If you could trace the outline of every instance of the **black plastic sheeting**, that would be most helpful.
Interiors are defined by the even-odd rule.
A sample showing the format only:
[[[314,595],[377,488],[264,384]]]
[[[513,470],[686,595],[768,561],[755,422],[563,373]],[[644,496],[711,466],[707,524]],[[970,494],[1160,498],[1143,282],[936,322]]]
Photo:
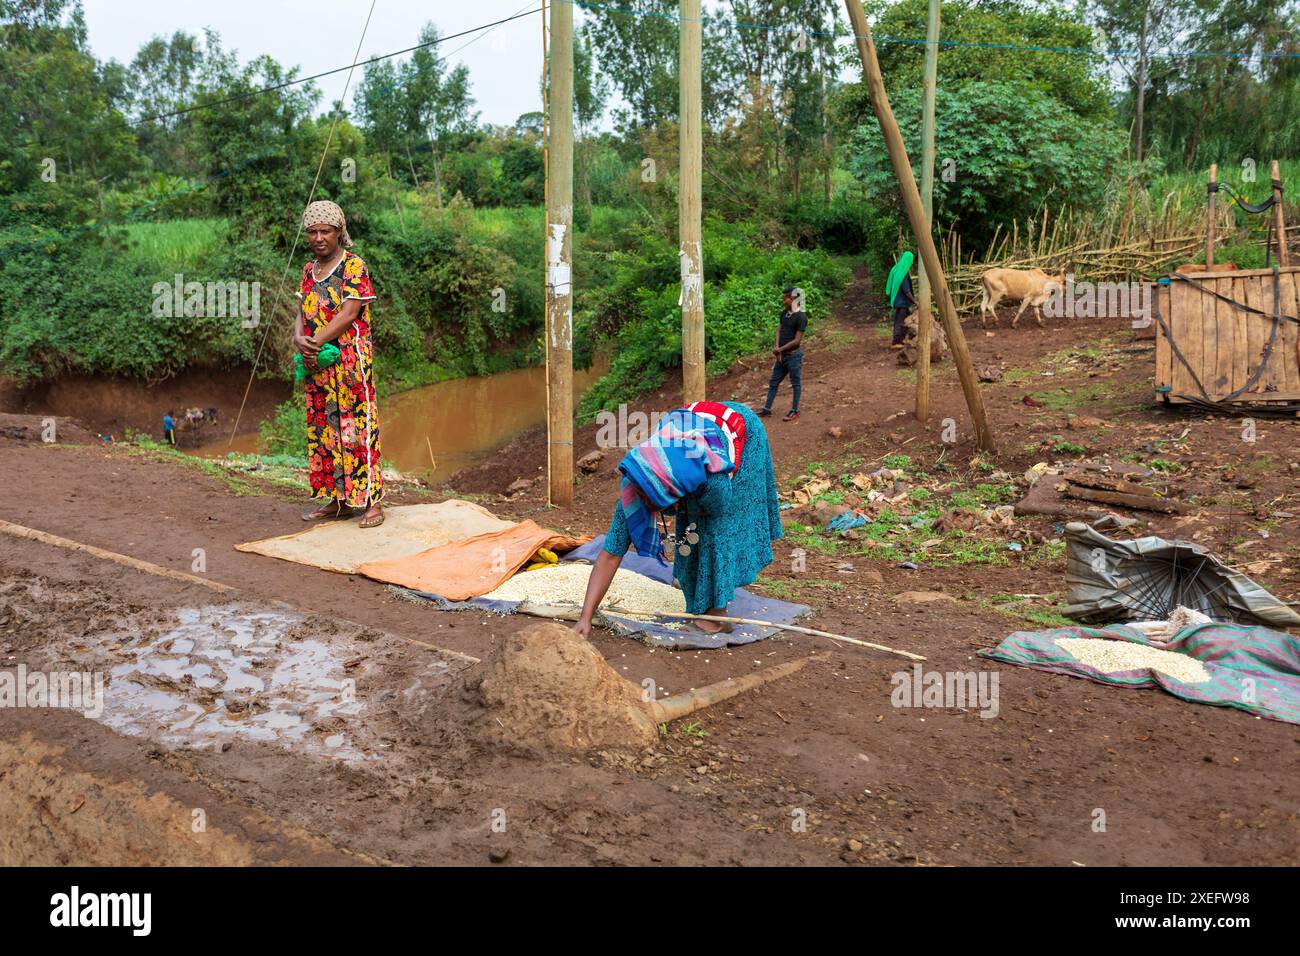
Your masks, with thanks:
[[[1179,605],[1196,610],[1218,621],[1283,627],[1300,625],[1300,614],[1242,573],[1230,567],[1196,544],[1150,536],[1124,541],[1113,540],[1080,521],[1065,525],[1067,549],[1066,577],[1070,604],[1062,613],[1075,620],[1095,624],[1141,620],[1166,620]]]

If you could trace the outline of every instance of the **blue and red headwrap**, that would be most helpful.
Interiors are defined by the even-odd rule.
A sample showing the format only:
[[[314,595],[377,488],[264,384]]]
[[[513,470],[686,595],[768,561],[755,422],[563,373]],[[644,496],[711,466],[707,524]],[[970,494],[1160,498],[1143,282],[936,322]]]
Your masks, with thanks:
[[[734,470],[735,438],[727,434],[714,417],[679,409],[665,415],[656,426],[650,437],[627,452],[619,466],[622,479],[620,502],[628,527],[630,537],[638,553],[644,556],[654,555],[662,564],[662,540],[652,512],[663,511],[702,487],[710,474],[725,474]]]

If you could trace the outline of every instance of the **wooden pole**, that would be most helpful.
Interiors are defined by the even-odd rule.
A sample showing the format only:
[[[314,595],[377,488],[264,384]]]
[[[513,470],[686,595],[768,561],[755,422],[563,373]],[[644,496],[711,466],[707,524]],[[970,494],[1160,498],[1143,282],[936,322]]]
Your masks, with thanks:
[[[1278,265],[1285,267],[1290,265],[1290,255],[1286,237],[1286,230],[1283,206],[1283,191],[1280,173],[1280,168],[1278,160],[1272,160],[1271,165],[1271,176],[1274,200],[1275,232],[1277,240]]]
[[[0,519],[0,532],[14,537],[28,539],[82,553],[150,574],[171,579],[186,584],[195,584],[221,593],[235,592],[235,588],[218,582],[164,567],[125,555],[9,522]]]
[[[1212,164],[1209,169],[1207,207],[1206,266],[1206,271],[1211,271],[1214,263],[1215,229],[1215,213],[1217,189],[1217,164]]]
[[[978,448],[987,452],[995,451],[995,443],[988,424],[978,382],[961,325],[954,308],[930,228],[906,151],[886,93],[868,22],[860,0],[845,0],[871,96],[872,105],[882,132],[913,232],[917,240],[922,263],[928,274],[941,320],[947,335],[965,398],[976,433]]]
[[[940,0],[929,0],[927,39],[923,85],[923,140],[921,197],[927,222],[933,223],[933,186],[935,155],[935,105],[937,74],[937,59],[940,18]],[[931,289],[923,263],[919,271],[918,302],[918,353],[915,411],[916,418],[923,422],[928,419],[930,390],[930,344],[932,332]]]
[[[548,99],[550,138],[548,149],[547,186],[547,324],[548,487],[550,504],[561,507],[573,504],[572,279],[573,101],[573,5],[564,1],[551,4]]]
[[[156,576],[170,579],[186,584],[196,584],[217,592],[238,594],[238,588],[161,566],[152,563],[45,532],[19,525],[0,519],[0,532],[18,538],[30,540],[84,554]],[[480,659],[452,650],[400,635],[393,635],[404,641],[471,663],[481,663]],[[399,589],[389,586],[396,593],[402,593]],[[239,545],[235,550],[244,550]]]
[[[655,723],[665,723],[691,714],[783,677],[801,671],[811,658],[803,658],[773,666],[736,678],[732,678],[663,699],[649,702],[649,708]]]
[[[705,400],[705,367],[701,208],[702,170],[701,51],[702,29],[700,0],[681,0],[679,77],[680,81],[679,152],[679,248],[681,287],[683,394],[684,404]]]

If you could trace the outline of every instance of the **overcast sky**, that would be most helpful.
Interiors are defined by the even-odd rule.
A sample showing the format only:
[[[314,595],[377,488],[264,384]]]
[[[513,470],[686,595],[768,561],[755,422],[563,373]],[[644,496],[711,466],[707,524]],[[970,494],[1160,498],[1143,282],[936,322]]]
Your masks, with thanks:
[[[206,26],[219,32],[226,48],[236,50],[242,63],[265,53],[287,66],[299,65],[303,76],[350,64],[370,5],[366,0],[221,0],[215,3],[195,3],[184,0],[83,0],[90,46],[99,60],[115,59],[129,64],[142,44],[155,35],[169,36],[178,29],[199,35]],[[480,122],[511,125],[521,114],[540,109],[541,27],[538,13],[501,26],[439,45],[440,54],[468,67]],[[445,36],[525,11],[540,9],[540,0],[377,0],[362,49],[362,60],[417,44],[420,28],[431,19]],[[340,96],[348,77],[347,71],[315,81],[322,92],[320,108],[325,109]],[[359,64],[350,89],[354,90],[362,75]]]
[[[218,31],[226,49],[236,51],[242,63],[266,53],[285,66],[299,66],[301,77],[350,64],[369,8],[369,0],[221,0],[215,3],[196,3],[191,0],[82,0],[91,49],[98,59],[129,63],[142,45],[155,35],[169,37],[178,29],[200,36],[206,26]],[[542,56],[540,12],[494,28],[451,40],[437,47],[441,55],[468,68],[479,122],[509,126],[523,113],[541,110],[540,75]],[[361,51],[361,61],[417,44],[420,28],[431,19],[444,37],[520,13],[540,10],[542,0],[377,0]],[[317,109],[326,112],[343,91],[348,75],[346,71],[316,81],[322,95]],[[575,29],[587,16],[616,15],[606,12],[589,12],[574,6]],[[347,95],[349,108],[363,69],[359,63]],[[723,0],[701,0],[705,11],[719,11],[724,5]],[[621,102],[612,90],[609,108]]]

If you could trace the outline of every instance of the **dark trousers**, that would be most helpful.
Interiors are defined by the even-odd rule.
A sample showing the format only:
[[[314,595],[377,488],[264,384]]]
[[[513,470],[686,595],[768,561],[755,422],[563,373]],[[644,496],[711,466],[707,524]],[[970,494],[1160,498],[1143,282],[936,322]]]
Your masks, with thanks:
[[[910,307],[896,307],[894,310],[892,344],[903,344],[906,335],[905,320],[910,312]]]
[[[770,410],[776,397],[778,388],[783,379],[788,375],[791,382],[793,393],[792,411],[798,411],[802,388],[802,351],[798,349],[790,353],[785,354],[774,363],[766,401],[764,407]]]

